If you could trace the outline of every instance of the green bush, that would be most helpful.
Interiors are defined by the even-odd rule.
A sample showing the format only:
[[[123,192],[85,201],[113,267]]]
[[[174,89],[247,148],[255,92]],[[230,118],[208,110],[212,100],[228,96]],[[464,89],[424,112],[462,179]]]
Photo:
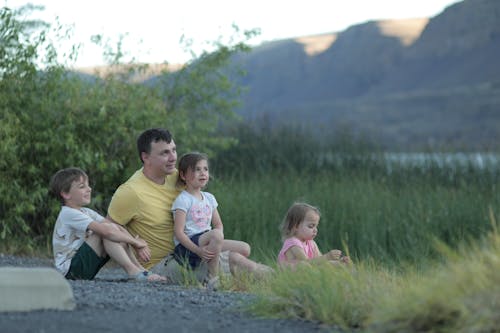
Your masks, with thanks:
[[[57,62],[57,51],[46,38],[49,26],[42,22],[27,22],[18,20],[19,12],[2,7],[0,14],[0,145],[0,227],[0,242],[5,249],[15,243],[23,243],[24,250],[28,251],[36,244],[45,244],[50,237],[59,207],[55,200],[49,198],[47,188],[51,175],[59,169],[74,166],[84,169],[89,175],[94,192],[93,206],[104,214],[113,192],[140,164],[136,149],[136,138],[145,128],[164,127],[171,130],[177,143],[184,149],[202,149],[209,152],[229,146],[234,140],[222,136],[217,130],[218,120],[234,118],[233,111],[239,92],[228,78],[228,66],[231,55],[247,49],[243,42],[230,46],[219,45],[216,51],[203,54],[191,64],[176,72],[164,72],[154,85],[133,83],[131,78],[144,67],[131,64],[123,67],[119,62],[120,50],[114,53],[110,73],[103,78],[91,79],[69,71]]]

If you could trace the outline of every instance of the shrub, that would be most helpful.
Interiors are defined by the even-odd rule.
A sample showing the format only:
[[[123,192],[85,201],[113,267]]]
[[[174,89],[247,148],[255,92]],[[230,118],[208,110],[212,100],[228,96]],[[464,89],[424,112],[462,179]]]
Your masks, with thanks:
[[[102,78],[89,78],[70,72],[57,62],[57,53],[53,45],[46,38],[49,26],[42,22],[19,21],[19,12],[4,8],[0,12],[0,145],[0,180],[0,240],[5,248],[10,240],[25,242],[27,251],[37,241],[46,242],[51,233],[59,207],[55,200],[49,200],[47,188],[51,175],[59,169],[74,166],[84,169],[89,175],[94,192],[93,206],[103,214],[114,190],[139,166],[135,143],[139,133],[149,127],[164,127],[170,130],[185,149],[192,149],[196,143],[199,150],[210,151],[226,147],[233,141],[217,133],[217,126],[220,118],[229,119],[234,115],[232,110],[239,92],[227,77],[227,65],[232,54],[246,49],[244,42],[229,46],[220,45],[214,52],[204,53],[191,64],[174,73],[165,71],[154,84],[150,85],[132,82],[131,77],[143,68],[137,65],[120,66],[119,52],[115,52],[111,63],[112,71]]]

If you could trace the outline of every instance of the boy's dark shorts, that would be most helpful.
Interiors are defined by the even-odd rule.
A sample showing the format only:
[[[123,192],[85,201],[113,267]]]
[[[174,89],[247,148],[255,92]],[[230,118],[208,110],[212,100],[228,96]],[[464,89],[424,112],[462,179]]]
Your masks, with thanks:
[[[188,268],[195,269],[200,264],[202,259],[196,254],[192,252],[185,247],[179,243],[174,250],[174,259],[180,264],[178,265],[184,266],[187,264]],[[194,244],[199,245],[199,240],[200,236],[209,230],[193,235],[190,239]]]
[[[108,262],[110,258],[109,256],[103,257],[99,257],[91,247],[90,247],[85,241],[77,251],[74,257],[72,258],[70,268],[68,272],[65,277],[71,280],[92,280],[97,274],[102,267]]]

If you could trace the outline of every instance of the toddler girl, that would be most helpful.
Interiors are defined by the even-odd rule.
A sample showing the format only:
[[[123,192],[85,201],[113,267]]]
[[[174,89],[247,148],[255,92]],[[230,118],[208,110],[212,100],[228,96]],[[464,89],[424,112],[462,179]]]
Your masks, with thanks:
[[[283,245],[278,257],[278,264],[295,264],[299,262],[328,260],[334,264],[343,263],[350,263],[350,258],[347,256],[343,256],[341,251],[335,249],[330,251],[325,254],[321,253],[314,239],[317,235],[318,231],[318,226],[321,214],[318,208],[305,203],[295,203],[289,209],[281,225],[281,232],[283,241]]]

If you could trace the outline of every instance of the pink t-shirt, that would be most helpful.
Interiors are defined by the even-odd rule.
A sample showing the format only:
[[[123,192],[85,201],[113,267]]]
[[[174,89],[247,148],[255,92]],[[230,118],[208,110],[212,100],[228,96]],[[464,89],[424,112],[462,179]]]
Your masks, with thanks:
[[[317,246],[314,240],[308,240],[304,242],[295,237],[292,237],[285,240],[278,256],[278,263],[282,264],[283,263],[295,263],[290,261],[286,258],[285,253],[293,246],[297,246],[303,249],[308,259],[311,259],[317,256]]]

